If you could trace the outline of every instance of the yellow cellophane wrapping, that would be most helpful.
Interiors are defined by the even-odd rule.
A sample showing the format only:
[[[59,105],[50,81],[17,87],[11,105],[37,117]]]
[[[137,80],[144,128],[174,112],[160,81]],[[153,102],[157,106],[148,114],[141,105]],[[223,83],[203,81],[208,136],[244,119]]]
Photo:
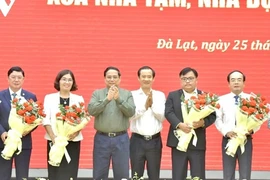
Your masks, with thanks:
[[[20,154],[22,148],[22,144],[21,140],[22,136],[25,132],[29,132],[32,130],[41,123],[42,120],[41,119],[37,119],[32,123],[34,124],[28,124],[23,121],[23,117],[18,115],[16,112],[16,108],[13,107],[10,112],[9,118],[8,122],[9,120],[10,131],[9,129],[7,138],[4,143],[5,145],[3,150],[1,153],[1,155],[4,159],[9,160],[10,160],[16,150],[18,150],[19,151],[15,154]]]
[[[199,110],[192,106],[188,114],[187,109],[187,108],[185,104],[183,102],[181,105],[182,110],[182,114],[184,121],[184,123],[188,123],[191,127],[193,122],[196,122],[206,117],[216,110],[215,109],[215,108],[210,105],[205,106],[202,110]],[[194,135],[193,141],[192,143],[195,147],[197,143],[197,137],[195,132],[193,128],[191,131],[192,132],[186,133],[179,129],[178,129],[174,131],[175,136],[177,137],[178,141],[177,149],[181,151],[186,152],[189,144],[193,135]]]
[[[244,148],[247,139],[246,135],[250,130],[259,128],[267,119],[268,118],[266,118],[262,120],[258,120],[254,115],[250,116],[239,108],[236,113],[236,127],[234,130],[235,133],[237,133],[237,136],[229,140],[225,148],[227,148],[226,153],[228,155],[234,157],[237,150],[240,145],[241,151],[241,153],[244,153],[245,149],[245,146]]]
[[[49,164],[51,164],[53,166],[60,166],[60,164],[64,155],[66,150],[66,146],[68,145],[69,136],[76,132],[80,131],[81,130],[86,126],[89,121],[89,119],[85,118],[83,118],[80,124],[73,124],[66,121],[60,120],[56,120],[56,124],[57,136],[55,139],[55,143],[52,146],[49,153]],[[66,153],[67,159],[70,159],[68,153]]]

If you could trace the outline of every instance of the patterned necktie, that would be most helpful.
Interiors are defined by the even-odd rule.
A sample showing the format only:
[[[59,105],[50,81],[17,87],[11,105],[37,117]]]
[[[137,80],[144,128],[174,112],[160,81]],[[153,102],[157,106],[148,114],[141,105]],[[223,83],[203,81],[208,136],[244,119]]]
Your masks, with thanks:
[[[237,94],[235,97],[234,95],[235,101],[235,105],[238,105],[239,101],[239,96]]]
[[[15,93],[12,94],[13,100],[15,98],[17,94]]]
[[[235,101],[235,105],[238,105],[239,103],[239,96],[237,95],[234,96]],[[235,126],[237,124],[237,120],[235,116]],[[236,114],[235,115],[236,117]]]

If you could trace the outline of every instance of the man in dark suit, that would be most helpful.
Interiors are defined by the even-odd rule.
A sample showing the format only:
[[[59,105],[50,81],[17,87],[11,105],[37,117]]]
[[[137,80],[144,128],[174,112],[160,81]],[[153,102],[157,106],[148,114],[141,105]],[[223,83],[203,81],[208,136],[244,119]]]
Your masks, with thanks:
[[[37,100],[36,96],[32,93],[22,89],[23,84],[25,75],[23,70],[20,67],[16,66],[10,68],[8,72],[8,80],[9,88],[4,90],[0,91],[0,133],[1,137],[0,144],[0,151],[4,150],[4,143],[8,135],[9,126],[8,121],[11,108],[11,100],[15,97],[29,99]],[[32,143],[31,132],[23,134],[22,141],[22,152],[18,155],[15,153],[11,159],[12,160],[6,160],[0,157],[0,180],[10,180],[11,178],[12,165],[13,159],[15,159],[16,177],[17,180],[21,180],[24,178],[28,178],[29,165],[32,147]]]
[[[206,140],[206,128],[215,122],[216,116],[215,112],[203,119],[193,120],[196,121],[192,125],[198,138],[196,146],[192,145],[193,137],[191,140],[188,147],[186,152],[180,151],[176,148],[178,144],[178,140],[174,134],[174,130],[180,129],[184,132],[187,133],[191,132],[192,128],[189,124],[184,123],[181,107],[181,102],[184,100],[190,99],[191,96],[196,96],[203,92],[197,89],[197,82],[198,74],[196,70],[189,67],[187,67],[180,71],[179,75],[181,83],[182,89],[170,92],[167,98],[165,106],[165,118],[169,121],[170,125],[170,129],[168,135],[167,146],[171,147],[172,167],[172,180],[182,180],[186,179],[187,175],[188,161],[190,164],[191,177],[199,177],[204,180],[205,178],[205,162]]]

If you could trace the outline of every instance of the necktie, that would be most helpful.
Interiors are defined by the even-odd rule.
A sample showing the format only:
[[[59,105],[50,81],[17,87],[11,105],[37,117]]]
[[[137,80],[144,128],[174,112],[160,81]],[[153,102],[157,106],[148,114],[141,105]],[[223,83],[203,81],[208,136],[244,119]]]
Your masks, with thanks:
[[[235,97],[234,95],[235,101],[235,105],[238,105],[239,101],[239,96],[237,94]]]
[[[12,94],[13,100],[15,98],[17,94],[15,93]]]
[[[237,95],[234,96],[235,101],[235,105],[238,105],[239,103],[239,96]],[[235,117],[235,126],[237,123],[237,121]],[[235,115],[236,117],[236,114]]]

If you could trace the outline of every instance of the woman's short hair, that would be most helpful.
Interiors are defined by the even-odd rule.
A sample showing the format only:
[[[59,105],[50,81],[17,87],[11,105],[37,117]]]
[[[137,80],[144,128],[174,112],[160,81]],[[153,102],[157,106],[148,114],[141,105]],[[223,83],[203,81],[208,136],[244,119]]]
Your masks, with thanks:
[[[70,90],[71,91],[76,91],[78,88],[76,82],[75,77],[72,71],[67,69],[60,71],[56,77],[54,83],[54,88],[59,91],[60,91],[60,81],[63,76],[67,74],[70,74],[72,78],[73,82],[72,86]]]

